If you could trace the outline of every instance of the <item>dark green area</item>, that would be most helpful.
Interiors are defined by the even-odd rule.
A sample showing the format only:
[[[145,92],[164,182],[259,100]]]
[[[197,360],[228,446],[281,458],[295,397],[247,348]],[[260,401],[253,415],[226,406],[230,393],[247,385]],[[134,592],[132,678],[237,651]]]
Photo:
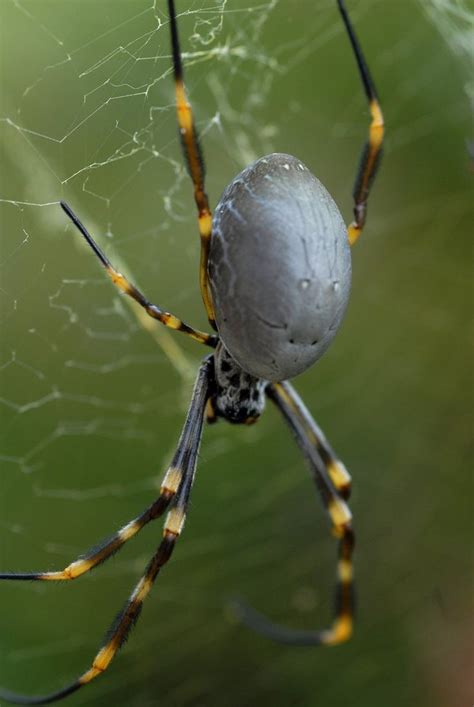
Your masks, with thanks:
[[[106,675],[69,700],[70,705],[249,707],[267,702],[275,707],[464,707],[472,702],[468,681],[472,635],[471,411],[470,276],[472,225],[472,169],[466,144],[470,128],[467,73],[416,1],[347,0],[378,87],[387,123],[386,152],[370,203],[366,232],[354,251],[353,294],[343,328],[325,358],[295,384],[353,475],[358,609],[357,632],[351,643],[335,649],[300,649],[273,645],[236,624],[226,607],[231,597],[242,596],[288,626],[318,627],[329,622],[335,566],[334,541],[295,446],[273,408],[251,429],[220,424],[206,431],[189,517],[173,559],[159,580],[133,636]],[[203,329],[206,325],[197,282],[198,239],[190,185],[182,170],[173,106],[166,15],[140,0],[59,3],[3,0],[0,6],[2,105],[0,128],[0,417],[0,569],[9,570],[58,569],[142,510],[153,497],[177,441],[193,380],[177,370],[107,280],[54,201],[68,200],[110,254],[157,303]],[[352,183],[369,116],[335,2],[245,3],[241,0],[206,4],[181,0],[181,26],[187,83],[201,130],[212,203],[245,163],[272,150],[293,153],[312,167],[350,219]],[[101,569],[71,585],[0,585],[0,685],[30,693],[57,689],[86,668],[104,633],[160,540],[161,526],[156,523]],[[177,333],[174,338],[194,371],[202,351]]]

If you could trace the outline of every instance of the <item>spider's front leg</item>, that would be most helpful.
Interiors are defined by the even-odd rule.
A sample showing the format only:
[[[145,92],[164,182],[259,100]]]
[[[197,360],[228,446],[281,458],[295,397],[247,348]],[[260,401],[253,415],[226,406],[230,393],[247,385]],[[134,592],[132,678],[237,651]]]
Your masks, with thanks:
[[[353,629],[354,603],[353,568],[352,557],[354,546],[354,534],[352,528],[352,515],[344,499],[350,488],[350,477],[342,464],[335,456],[324,436],[291,384],[287,382],[269,384],[266,390],[268,396],[282,413],[307,461],[315,484],[332,523],[334,535],[339,539],[335,617],[329,629],[313,631],[294,630],[275,624],[254,609],[244,604],[238,603],[236,609],[237,617],[254,630],[276,641],[293,645],[336,645],[349,639]]]
[[[347,500],[351,492],[351,478],[344,464],[337,456],[322,430],[317,424],[309,411],[291,384],[287,382],[283,382],[272,385],[268,391],[269,396],[280,408],[280,401],[285,404],[285,410],[291,410],[292,414],[304,430],[304,434],[314,446],[325,466],[327,472],[335,488],[340,496]]]
[[[202,362],[196,381],[186,420],[172,462],[164,479],[160,498],[164,499],[159,507],[161,512],[170,504],[170,508],[163,528],[163,539],[157,548],[142,577],[136,585],[124,606],[110,626],[102,646],[95,656],[89,668],[77,679],[56,692],[42,696],[28,696],[0,689],[0,699],[18,704],[31,705],[46,704],[60,700],[83,687],[105,671],[126,639],[137,620],[144,602],[150,591],[162,567],[168,562],[184,525],[190,495],[195,476],[197,460],[202,433],[205,408],[210,395],[213,379],[213,359],[209,357]],[[34,575],[1,575],[5,579],[70,579],[73,577],[53,576],[64,573],[38,573]],[[87,559],[89,563],[98,557],[100,562],[106,559],[104,553],[108,547],[107,558],[114,551],[113,544],[104,542],[97,557],[92,552]],[[87,571],[85,558],[81,558],[70,566],[77,568],[82,561],[82,571]],[[122,530],[128,529],[130,534],[133,521]]]

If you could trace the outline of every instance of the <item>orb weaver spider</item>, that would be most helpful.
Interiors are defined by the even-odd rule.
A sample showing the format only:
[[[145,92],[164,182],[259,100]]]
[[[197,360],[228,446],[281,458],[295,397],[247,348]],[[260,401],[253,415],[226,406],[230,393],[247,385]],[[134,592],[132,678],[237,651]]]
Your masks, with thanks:
[[[162,567],[168,562],[183,528],[194,479],[204,420],[210,423],[221,417],[235,424],[253,424],[263,412],[266,397],[274,403],[289,426],[307,462],[339,543],[335,618],[329,629],[317,631],[295,631],[275,624],[245,604],[239,607],[240,620],[266,636],[281,642],[298,645],[336,645],[350,638],[353,627],[353,559],[354,537],[351,513],[347,504],[352,480],[288,379],[307,369],[324,353],[339,328],[349,296],[351,271],[350,246],[356,242],[364,225],[369,191],[381,157],[384,126],[376,91],[343,0],[336,1],[351,44],[372,114],[368,140],[363,150],[354,189],[354,219],[347,229],[331,196],[299,159],[278,153],[261,158],[242,171],[224,191],[212,217],[204,182],[204,165],[192,111],[185,89],[174,0],[168,1],[178,124],[184,155],[193,185],[201,243],[200,274],[201,294],[213,334],[203,333],[152,303],[114,267],[67,204],[60,202],[64,211],[79,230],[118,289],[138,302],[151,317],[213,349],[200,365],[188,411],[175,453],[163,480],[158,498],[145,510],[110,537],[59,571],[0,574],[2,580],[67,581],[81,576],[109,558],[151,521],[167,512],[162,539],[144,573],[108,631],[105,641],[85,673],[65,687],[46,696],[25,696],[1,689],[0,698],[19,704],[46,704],[67,697],[104,672],[129,634]]]

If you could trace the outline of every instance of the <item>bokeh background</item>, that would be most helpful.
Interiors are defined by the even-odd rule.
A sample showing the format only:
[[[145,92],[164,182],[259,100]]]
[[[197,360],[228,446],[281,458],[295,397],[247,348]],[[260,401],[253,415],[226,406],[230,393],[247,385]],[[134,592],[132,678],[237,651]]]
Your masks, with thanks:
[[[326,357],[295,384],[354,477],[353,508],[357,538],[358,622],[354,640],[335,649],[305,649],[274,645],[237,624],[228,609],[229,598],[240,595],[288,626],[317,627],[329,623],[334,579],[334,542],[298,451],[273,408],[251,429],[220,424],[206,431],[189,517],[172,561],[163,572],[131,638],[106,675],[69,699],[69,705],[163,706],[326,706],[466,707],[472,703],[472,547],[470,459],[471,384],[469,275],[472,231],[472,167],[470,149],[469,10],[462,1],[347,0],[379,90],[387,124],[386,154],[371,197],[366,231],[354,251],[353,293],[343,328]],[[152,500],[177,440],[202,350],[192,342],[145,325],[137,310],[116,293],[57,205],[60,197],[71,203],[112,258],[157,303],[203,329],[206,324],[196,279],[199,248],[190,183],[183,169],[175,123],[165,2],[148,0],[52,3],[46,0],[1,0],[0,233],[0,349],[0,568],[7,570],[57,569],[134,516]],[[298,155],[320,177],[350,219],[352,182],[368,123],[368,111],[335,2],[324,0],[217,1],[178,0],[188,87],[202,136],[212,204],[237,171],[257,157],[276,150]],[[0,684],[29,693],[55,690],[84,670],[159,539],[162,527],[151,525],[108,564],[73,584],[1,584],[0,589]]]

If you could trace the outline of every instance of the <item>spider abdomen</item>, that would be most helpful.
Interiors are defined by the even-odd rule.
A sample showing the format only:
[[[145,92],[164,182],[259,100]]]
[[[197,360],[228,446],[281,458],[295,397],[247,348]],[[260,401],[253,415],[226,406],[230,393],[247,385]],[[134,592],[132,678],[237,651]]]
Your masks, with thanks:
[[[333,339],[342,320],[349,296],[351,279],[351,259],[346,227],[335,203],[325,188],[300,160],[285,154],[275,153],[257,160],[238,175],[225,190],[215,211],[209,257],[209,278],[219,335],[235,361],[250,374],[271,381],[278,381],[293,377],[305,370],[321,357]]]

